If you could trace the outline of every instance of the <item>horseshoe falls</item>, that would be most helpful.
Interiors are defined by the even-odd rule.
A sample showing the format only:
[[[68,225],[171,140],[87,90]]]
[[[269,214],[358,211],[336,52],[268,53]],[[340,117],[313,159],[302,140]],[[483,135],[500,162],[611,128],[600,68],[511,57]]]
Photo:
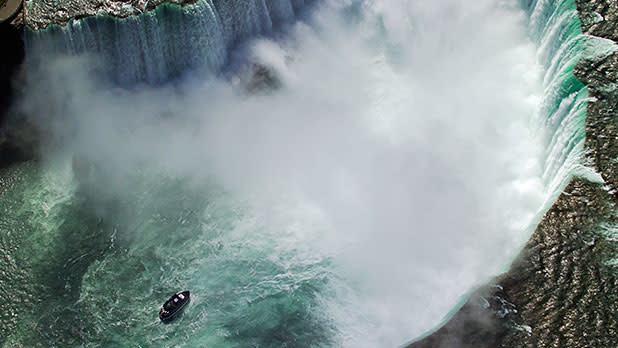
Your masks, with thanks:
[[[257,0],[237,2],[228,1],[206,0],[182,7],[176,5],[164,4],[139,16],[122,19],[107,16],[103,17],[87,17],[81,20],[73,20],[65,27],[51,26],[47,31],[30,31],[25,39],[31,48],[56,53],[89,54],[101,64],[105,74],[111,75],[115,81],[126,86],[140,82],[161,83],[188,71],[205,70],[211,72],[215,72],[221,69],[225,61],[229,49],[243,39],[255,35],[271,32],[283,23],[289,22],[307,6],[304,0]]]
[[[165,5],[129,18],[93,17],[73,20],[66,26],[26,32],[25,84],[17,108],[38,126],[41,139],[41,159],[1,170],[0,179],[1,292],[7,301],[0,326],[0,347],[398,347],[439,325],[472,289],[507,269],[545,211],[572,176],[586,172],[581,162],[587,91],[571,72],[585,50],[574,1],[410,0],[342,1],[229,1],[201,0],[187,6]],[[156,314],[173,292],[190,289],[193,299],[183,315],[170,325],[161,324]]]

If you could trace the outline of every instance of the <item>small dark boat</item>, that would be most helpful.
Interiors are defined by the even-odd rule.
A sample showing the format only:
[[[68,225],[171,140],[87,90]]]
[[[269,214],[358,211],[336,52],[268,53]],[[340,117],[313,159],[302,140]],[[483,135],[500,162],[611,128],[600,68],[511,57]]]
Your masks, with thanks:
[[[170,299],[166,301],[161,309],[159,314],[159,318],[164,322],[169,322],[174,319],[177,315],[181,313],[186,306],[190,301],[190,291],[182,291],[184,292],[179,292],[173,295]]]

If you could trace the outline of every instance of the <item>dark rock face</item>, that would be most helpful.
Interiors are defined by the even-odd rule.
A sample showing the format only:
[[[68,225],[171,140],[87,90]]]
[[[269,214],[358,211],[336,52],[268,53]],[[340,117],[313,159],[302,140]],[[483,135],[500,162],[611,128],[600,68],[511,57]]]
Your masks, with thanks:
[[[477,348],[492,347],[514,348],[523,347],[618,347],[618,262],[612,261],[618,259],[618,217],[616,213],[618,202],[618,84],[618,54],[614,53],[607,56],[580,61],[575,70],[575,76],[588,86],[591,99],[587,109],[585,149],[587,153],[587,162],[600,174],[602,183],[592,182],[583,178],[574,178],[544,217],[509,271],[493,281],[501,287],[488,286],[481,290],[484,294],[475,293],[465,306],[444,326],[430,335],[411,344],[406,348],[473,347]],[[614,1],[590,0],[576,0],[584,33],[618,41],[618,4]],[[500,316],[493,305],[484,309],[477,305],[479,300],[489,298],[507,299],[514,314],[504,317]]]
[[[599,37],[610,39],[614,41],[618,41],[618,5],[615,1],[593,0],[576,0],[577,7],[581,22],[582,31],[587,34]]]
[[[17,120],[11,112],[10,108],[15,94],[13,85],[15,77],[18,73],[25,56],[23,37],[23,18],[20,14],[12,23],[0,23],[0,36],[2,39],[2,48],[0,56],[0,168],[29,157],[31,156],[28,152],[16,139],[20,137],[20,131],[15,131],[7,129],[9,122],[13,123]]]
[[[575,75],[589,87],[589,93],[596,101],[589,103],[587,113],[586,136],[586,148],[590,150],[589,157],[605,181],[614,189],[618,186],[618,163],[617,159],[618,151],[618,54],[614,53],[597,60],[582,60],[575,69]],[[618,42],[618,4],[613,1],[587,1],[581,0],[577,2],[582,20],[582,28],[585,33]]]
[[[2,54],[0,54],[0,122],[6,118],[6,112],[10,104],[12,92],[12,80],[19,66],[25,57],[24,46],[22,39],[22,28],[8,23],[0,23],[0,37],[2,37]]]
[[[470,298],[451,320],[435,332],[409,346],[415,348],[456,348],[460,347],[493,348],[499,347],[500,343],[510,330],[517,331],[526,331],[527,327],[520,325],[521,319],[515,306],[510,300],[502,286],[495,284],[480,289],[473,293]]]

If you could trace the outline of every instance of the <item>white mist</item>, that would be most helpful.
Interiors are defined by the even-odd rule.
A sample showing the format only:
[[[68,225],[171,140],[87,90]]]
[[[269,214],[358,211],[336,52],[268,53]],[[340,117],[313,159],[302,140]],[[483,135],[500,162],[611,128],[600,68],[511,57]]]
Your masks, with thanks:
[[[60,85],[55,78],[42,81],[44,94],[40,99],[58,106],[34,105],[39,115],[48,115],[51,109],[65,117],[61,127],[51,128],[57,138],[63,138],[62,151],[86,156],[110,173],[100,190],[118,195],[132,194],[126,178],[140,170],[186,178],[197,186],[212,178],[241,201],[245,201],[270,232],[277,233],[276,244],[262,247],[298,253],[299,257],[332,259],[332,293],[321,295],[321,314],[335,323],[344,347],[396,347],[436,326],[469,290],[504,270],[528,237],[529,229],[545,198],[541,177],[542,155],[535,116],[540,84],[533,45],[526,36],[525,14],[516,7],[516,1],[406,1],[402,0],[332,1],[318,8],[307,23],[297,23],[282,40],[261,39],[246,43],[239,56],[272,69],[281,80],[282,88],[249,96],[236,82],[244,79],[191,77],[175,87],[140,87],[132,91],[105,88],[87,72],[91,66],[88,60],[60,58],[49,64],[43,76],[62,77]]]

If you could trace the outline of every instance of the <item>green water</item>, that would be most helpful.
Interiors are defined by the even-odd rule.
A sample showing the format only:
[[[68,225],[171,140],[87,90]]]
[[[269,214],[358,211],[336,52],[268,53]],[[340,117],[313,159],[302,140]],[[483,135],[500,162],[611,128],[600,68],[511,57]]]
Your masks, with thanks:
[[[6,303],[12,311],[6,311],[3,329],[4,347],[27,346],[146,347],[262,347],[318,347],[332,344],[329,320],[319,317],[320,297],[328,293],[329,259],[301,255],[305,251],[292,249],[262,229],[259,219],[249,216],[239,203],[228,201],[225,193],[216,191],[196,193],[177,180],[159,177],[152,182],[138,177],[128,198],[102,202],[82,194],[74,182],[69,164],[63,166],[49,167],[28,163],[3,172],[3,192],[0,196],[0,208],[12,214],[3,214],[1,221],[3,241],[2,280],[3,297],[20,303]],[[160,305],[174,290],[189,289],[194,293],[190,307],[175,325],[161,325],[157,316]],[[18,319],[11,320],[13,311]]]

